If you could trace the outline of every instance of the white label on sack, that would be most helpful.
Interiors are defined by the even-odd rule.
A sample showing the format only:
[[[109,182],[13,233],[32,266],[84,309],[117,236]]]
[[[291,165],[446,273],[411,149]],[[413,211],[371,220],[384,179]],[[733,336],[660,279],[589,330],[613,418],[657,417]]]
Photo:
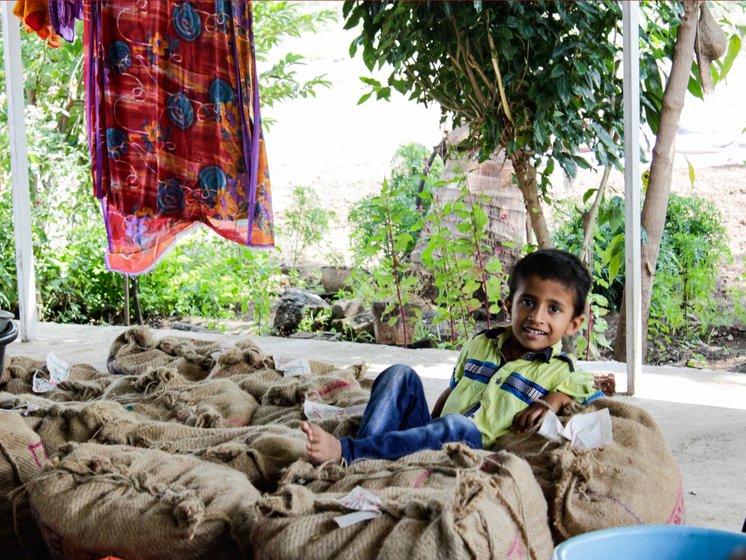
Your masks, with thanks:
[[[366,520],[374,518],[382,514],[380,511],[360,511],[340,516],[334,518],[334,520],[340,528],[344,528]]]
[[[381,510],[383,503],[378,497],[369,491],[357,485],[351,492],[337,501],[339,503],[349,509],[356,510],[356,512],[333,518],[339,527],[343,528],[381,515]]]
[[[383,504],[380,498],[371,492],[359,486],[357,486],[346,495],[338,500],[336,501],[349,509],[361,511],[379,511]]]
[[[305,400],[303,407],[304,413],[307,419],[312,420],[319,420],[329,418],[340,418],[361,415],[365,409],[365,404],[351,406],[346,408],[329,405],[308,400]]]
[[[285,377],[304,376],[312,374],[311,370],[310,361],[307,359],[302,358],[285,361],[280,358],[276,360],[276,366],[279,371],[282,371]]]
[[[70,364],[56,356],[55,351],[50,351],[46,358],[46,365],[50,375],[50,381],[55,385],[67,380],[69,376]]]
[[[21,415],[26,416],[30,413],[40,409],[40,406],[33,403],[29,403],[28,401],[23,405],[19,406],[12,409],[0,409],[0,413],[14,413],[12,412],[23,414]]]
[[[54,390],[58,385],[45,379],[38,377],[38,373],[34,373],[32,381],[32,389],[34,393],[45,393]]]
[[[572,417],[564,427],[552,411],[547,411],[538,433],[550,440],[559,442],[563,439],[569,440],[574,447],[587,450],[605,446],[613,442],[612,424],[609,410],[605,408],[591,413],[579,414]]]

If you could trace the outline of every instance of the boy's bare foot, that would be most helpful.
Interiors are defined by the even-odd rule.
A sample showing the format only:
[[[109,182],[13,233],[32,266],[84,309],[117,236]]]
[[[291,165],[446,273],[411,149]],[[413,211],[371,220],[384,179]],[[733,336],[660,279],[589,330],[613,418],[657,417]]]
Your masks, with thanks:
[[[302,431],[306,434],[308,441],[306,446],[310,462],[315,465],[319,465],[323,463],[331,461],[337,463],[341,462],[342,454],[341,444],[338,439],[317,425],[303,421],[300,426]]]

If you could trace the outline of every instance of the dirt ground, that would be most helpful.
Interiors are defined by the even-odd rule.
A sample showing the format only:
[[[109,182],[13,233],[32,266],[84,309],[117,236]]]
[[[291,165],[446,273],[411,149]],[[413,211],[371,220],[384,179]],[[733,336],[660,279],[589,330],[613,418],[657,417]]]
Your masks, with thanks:
[[[278,226],[282,228],[284,214],[290,205],[292,188],[301,185],[312,187],[318,194],[322,205],[336,213],[332,231],[325,241],[306,255],[311,260],[322,262],[349,260],[349,225],[347,217],[351,207],[366,194],[378,192],[396,147],[407,142],[419,142],[427,146],[436,146],[447,128],[439,123],[439,108],[419,105],[394,92],[390,102],[372,101],[357,106],[357,101],[366,90],[358,77],[370,75],[359,56],[351,60],[347,50],[356,33],[342,30],[340,22],[315,35],[286,43],[287,50],[304,53],[306,64],[299,74],[301,78],[324,74],[332,83],[331,88],[319,90],[317,96],[285,103],[268,111],[266,115],[275,121],[266,134],[272,181],[273,202]],[[733,260],[723,266],[719,298],[726,298],[726,290],[737,285],[746,290],[746,183],[746,114],[741,110],[746,86],[746,55],[742,54],[736,61],[727,79],[705,103],[692,97],[687,100],[680,124],[672,187],[673,192],[704,197],[714,202],[723,216]],[[728,329],[723,329],[702,347],[683,350],[671,358],[672,363],[685,364],[693,357],[706,356],[708,367],[738,371],[746,370],[746,325],[734,325]],[[590,187],[597,186],[601,174],[588,171],[569,182],[559,174],[554,181],[554,195],[559,198],[578,198]],[[612,194],[624,194],[623,175],[614,172],[609,187]],[[694,185],[690,182],[688,162],[695,171]],[[385,78],[385,72],[378,72],[376,77]],[[282,248],[284,238],[280,236],[278,245]]]

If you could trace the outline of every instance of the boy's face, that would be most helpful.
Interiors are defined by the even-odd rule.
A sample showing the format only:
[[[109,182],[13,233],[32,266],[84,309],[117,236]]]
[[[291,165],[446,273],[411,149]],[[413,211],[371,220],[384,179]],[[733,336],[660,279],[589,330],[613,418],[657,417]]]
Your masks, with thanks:
[[[530,275],[520,281],[512,300],[507,301],[511,314],[511,322],[514,340],[526,351],[538,352],[552,346],[560,340],[562,336],[575,334],[583,324],[584,315],[574,316],[574,291],[568,289],[562,284],[553,280],[544,280],[535,275]]]

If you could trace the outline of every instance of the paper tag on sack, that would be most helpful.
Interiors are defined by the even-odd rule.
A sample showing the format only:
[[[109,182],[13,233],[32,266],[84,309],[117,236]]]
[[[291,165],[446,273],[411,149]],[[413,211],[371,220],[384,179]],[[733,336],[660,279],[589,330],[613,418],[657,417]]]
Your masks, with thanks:
[[[35,393],[46,393],[54,390],[58,385],[46,379],[38,377],[38,373],[34,373],[32,380],[32,391]]]
[[[228,341],[223,343],[220,350],[211,353],[210,356],[214,361],[214,365],[212,369],[208,374],[208,378],[212,376],[214,373],[220,369],[219,359],[221,355],[227,351],[235,346],[238,341],[236,338],[236,340]]]
[[[357,485],[351,492],[337,501],[337,502],[355,512],[333,518],[339,527],[343,528],[365,520],[374,518],[381,515],[381,510],[383,503],[378,497],[369,491]]]
[[[349,417],[358,415],[362,415],[365,409],[365,404],[351,406],[349,407],[339,407],[322,403],[318,403],[310,400],[305,400],[303,407],[303,411],[307,419],[312,420],[320,420],[330,418],[336,418]]]
[[[56,356],[57,355],[51,350],[46,357],[46,365],[50,375],[50,381],[56,385],[68,379],[69,376],[70,364]]]
[[[538,433],[550,440],[560,442],[563,438],[570,441],[573,447],[587,450],[605,446],[613,442],[612,425],[609,410],[605,408],[588,414],[578,414],[572,417],[564,427],[553,411],[547,411]]]
[[[301,358],[297,359],[287,360],[280,358],[275,359],[277,371],[282,371],[285,377],[303,376],[310,375],[312,372],[310,362],[308,359]]]
[[[13,412],[23,414],[21,415],[26,416],[30,413],[39,410],[40,406],[36,404],[27,401],[24,405],[17,406],[12,409],[0,409],[0,413],[11,413]]]

